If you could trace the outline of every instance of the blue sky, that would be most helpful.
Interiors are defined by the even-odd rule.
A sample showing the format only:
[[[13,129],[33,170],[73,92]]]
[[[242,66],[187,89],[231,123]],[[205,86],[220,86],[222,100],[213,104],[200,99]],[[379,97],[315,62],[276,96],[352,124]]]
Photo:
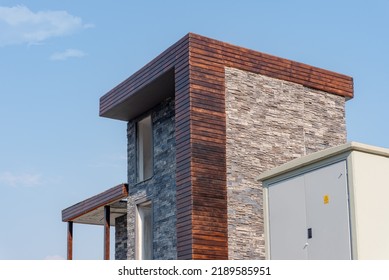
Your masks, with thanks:
[[[0,208],[2,215],[0,230],[0,259],[60,259],[66,257],[66,224],[61,222],[61,210],[79,201],[126,181],[126,124],[122,122],[98,117],[99,97],[133,73],[187,33],[192,32],[245,47],[349,75],[354,78],[355,97],[346,104],[348,139],[389,148],[389,53],[389,1],[368,1],[310,1],[306,0],[220,1],[147,1],[60,1],[54,0],[12,1],[0,0]],[[74,259],[102,259],[103,232],[101,227],[74,225]]]

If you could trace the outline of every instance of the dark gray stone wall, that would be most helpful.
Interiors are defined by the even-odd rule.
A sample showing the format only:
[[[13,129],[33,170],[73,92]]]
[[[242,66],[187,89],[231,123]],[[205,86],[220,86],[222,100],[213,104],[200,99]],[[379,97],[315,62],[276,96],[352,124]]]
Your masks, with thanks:
[[[152,202],[153,216],[153,259],[177,259],[177,254],[176,245],[177,241],[176,232],[176,185],[175,174],[176,168],[175,129],[175,121],[174,98],[170,98],[163,102],[146,114],[129,122],[127,130],[128,140],[128,175],[129,191],[127,215],[128,245],[127,259],[136,259],[135,251],[136,211],[137,204],[150,200]],[[153,134],[154,160],[153,176],[144,182],[136,183],[136,122],[149,114],[152,116]]]
[[[343,97],[304,87],[301,85],[231,68],[225,68],[226,83],[227,161],[227,180],[229,255],[229,259],[261,259],[265,258],[262,189],[260,183],[254,179],[262,172],[301,156],[346,142],[345,107],[345,101]]]
[[[127,215],[122,216],[115,219],[115,259],[118,260],[126,260],[127,258]]]

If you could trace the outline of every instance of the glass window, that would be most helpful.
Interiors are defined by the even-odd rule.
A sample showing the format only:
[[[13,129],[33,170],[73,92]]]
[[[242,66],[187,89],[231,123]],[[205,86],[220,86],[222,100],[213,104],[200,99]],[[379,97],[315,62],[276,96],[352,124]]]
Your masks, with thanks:
[[[151,115],[141,120],[137,123],[137,181],[139,182],[143,181],[152,177],[153,173],[153,147],[152,130],[152,126]]]
[[[150,201],[137,205],[137,219],[136,224],[137,230],[136,251],[136,255],[137,259],[142,260],[149,260],[153,258],[152,249],[153,248],[152,243],[152,205]]]

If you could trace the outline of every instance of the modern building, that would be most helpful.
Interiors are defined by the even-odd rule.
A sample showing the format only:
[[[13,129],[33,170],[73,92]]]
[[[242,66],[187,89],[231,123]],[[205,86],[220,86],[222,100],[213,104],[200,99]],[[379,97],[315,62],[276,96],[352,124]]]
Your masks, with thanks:
[[[153,60],[100,98],[100,116],[127,122],[128,148],[128,182],[111,189],[63,210],[63,221],[68,223],[68,258],[72,258],[73,223],[105,224],[106,240],[105,258],[109,258],[109,225],[116,227],[116,259],[264,259],[265,255],[262,189],[255,180],[257,175],[264,171],[301,156],[346,142],[345,101],[353,97],[353,81],[351,77],[189,33]]]

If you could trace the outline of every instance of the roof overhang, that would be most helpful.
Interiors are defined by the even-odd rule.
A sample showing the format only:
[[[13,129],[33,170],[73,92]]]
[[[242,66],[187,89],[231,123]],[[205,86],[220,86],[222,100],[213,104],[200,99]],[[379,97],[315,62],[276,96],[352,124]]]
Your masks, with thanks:
[[[125,199],[128,197],[128,184],[120,184],[101,193],[82,201],[67,208],[62,211],[62,221],[67,222],[71,221],[75,223],[99,225],[104,225],[104,206],[110,206],[110,225],[113,226],[115,225],[115,219],[127,213],[127,203]]]
[[[126,97],[121,103],[116,106],[111,108],[100,115],[100,116],[119,120],[128,121],[134,118],[151,109],[160,103],[164,100],[169,97],[174,97],[175,91],[174,68],[161,73],[158,77]]]
[[[213,83],[219,81],[212,81],[204,82],[213,76],[223,79],[223,68],[229,67],[299,84],[303,86],[325,92],[342,96],[347,100],[354,97],[353,78],[345,75],[297,62],[229,44],[202,36],[197,34],[189,33],[139,70],[100,98],[100,116],[119,120],[128,121],[138,116],[152,108],[165,99],[170,96],[174,97],[179,91],[186,87],[193,89],[195,84],[206,94],[208,88],[212,88]]]

